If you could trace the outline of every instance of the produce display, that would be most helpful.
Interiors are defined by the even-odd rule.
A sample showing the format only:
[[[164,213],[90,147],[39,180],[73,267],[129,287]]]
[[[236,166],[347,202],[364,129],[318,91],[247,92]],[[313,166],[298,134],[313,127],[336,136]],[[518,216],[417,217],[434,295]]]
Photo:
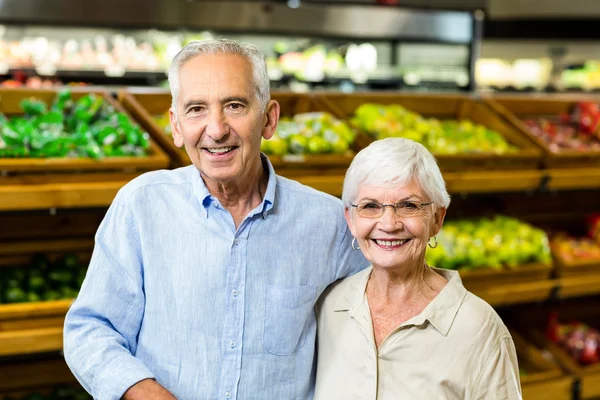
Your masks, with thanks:
[[[171,135],[171,130],[169,113],[168,109],[166,112],[160,115],[157,115],[153,117],[155,122],[162,128],[165,134]]]
[[[262,140],[261,149],[265,154],[279,155],[292,154],[298,155],[309,154],[342,154],[349,153],[349,148],[355,137],[355,132],[344,122],[337,119],[327,112],[298,113],[292,118],[282,118],[279,122],[276,133],[270,140]]]
[[[596,261],[600,262],[600,244],[591,239],[586,237],[578,238],[571,237],[563,233],[560,233],[553,236],[550,242],[553,254],[562,260],[567,263],[574,263],[578,261]]]
[[[558,322],[558,316],[554,312],[550,317],[546,333],[549,339],[561,346],[577,363],[584,366],[600,363],[600,331],[591,327],[579,321],[575,321],[565,324]]]
[[[84,389],[65,386],[66,387],[58,387],[54,389],[51,393],[47,394],[36,393],[32,393],[26,396],[13,397],[11,396],[4,397],[4,400],[91,400],[92,398]]]
[[[502,154],[519,150],[512,145],[499,133],[469,120],[440,120],[433,118],[426,118],[415,112],[409,110],[398,104],[386,105],[366,103],[356,109],[352,122],[355,126],[377,139],[392,137],[404,137],[421,143],[433,153],[438,154],[477,153]]]
[[[46,256],[40,255],[35,256],[30,266],[26,268],[21,267],[15,268],[1,268],[0,283],[0,303],[10,303],[33,302],[73,298],[76,298],[86,273],[86,266],[82,265],[77,256],[71,254],[63,257],[51,263]]]
[[[528,263],[550,263],[552,259],[548,239],[545,232],[528,224],[522,222],[516,219],[504,216],[498,216],[493,219],[486,219],[451,221],[445,223],[441,231],[437,236],[439,246],[427,249],[426,259],[429,265],[441,268],[466,270],[487,267],[500,269],[504,266],[513,268]]]
[[[101,96],[90,93],[75,101],[73,100],[70,90],[66,89],[58,93],[49,109],[44,101],[33,99],[24,99],[20,104],[25,115],[9,117],[0,114],[0,157],[69,157],[74,158],[87,157],[95,159],[106,157],[129,156],[146,156],[149,148],[149,135],[136,124],[132,122],[126,114],[119,112]]]
[[[570,114],[560,116],[552,118],[544,118],[528,119],[524,121],[532,134],[540,139],[547,144],[550,150],[554,152],[560,152],[565,150],[588,151],[600,151],[600,110],[597,104],[586,102],[581,102],[576,104]]]

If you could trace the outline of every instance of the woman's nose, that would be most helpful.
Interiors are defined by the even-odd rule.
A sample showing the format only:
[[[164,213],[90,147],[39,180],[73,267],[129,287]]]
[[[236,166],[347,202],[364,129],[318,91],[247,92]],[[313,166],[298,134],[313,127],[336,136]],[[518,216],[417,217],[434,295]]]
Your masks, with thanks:
[[[388,231],[400,229],[403,225],[402,224],[402,219],[398,215],[394,207],[385,207],[383,214],[380,218],[380,224],[383,229]]]

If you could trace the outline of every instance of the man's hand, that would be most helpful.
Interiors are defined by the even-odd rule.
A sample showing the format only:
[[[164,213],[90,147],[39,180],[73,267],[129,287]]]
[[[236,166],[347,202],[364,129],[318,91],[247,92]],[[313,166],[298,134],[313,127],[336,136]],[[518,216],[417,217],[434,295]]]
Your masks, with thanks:
[[[131,387],[126,391],[121,400],[177,400],[176,397],[155,381],[151,379],[144,379]]]

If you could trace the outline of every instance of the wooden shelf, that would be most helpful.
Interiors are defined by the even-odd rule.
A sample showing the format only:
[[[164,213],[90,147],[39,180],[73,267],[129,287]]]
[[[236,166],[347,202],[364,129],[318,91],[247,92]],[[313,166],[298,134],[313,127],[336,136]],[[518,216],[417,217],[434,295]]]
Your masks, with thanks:
[[[120,188],[132,179],[139,175],[139,173],[120,173],[110,174],[76,174],[38,175],[26,177],[4,177],[0,179],[0,211],[34,210],[38,209],[61,208],[99,207],[108,207],[111,203]]]
[[[489,285],[478,285],[466,286],[467,289],[493,306],[503,306],[515,304],[543,301],[550,298],[552,292],[558,283],[553,280],[541,280],[539,281],[520,283],[509,283],[495,286]]]
[[[475,193],[498,192],[525,191],[533,191],[538,189],[543,175],[542,170],[519,170],[515,171],[479,171],[457,172],[447,172],[443,174],[449,192],[454,193]]]
[[[73,300],[64,300],[44,302],[0,305],[0,357],[20,354],[39,353],[62,350],[62,334],[65,315]]]
[[[571,190],[592,189],[596,189],[600,188],[600,168],[574,168],[572,169],[551,169],[543,171],[545,176],[549,177],[549,181],[548,188],[552,190]]]
[[[62,384],[69,384],[77,382],[72,374],[63,358],[59,356],[50,359],[19,361],[0,364],[0,393],[8,393],[23,390],[29,390],[36,388],[52,386]]]
[[[63,343],[63,327],[51,327],[49,328],[31,329],[19,331],[0,332],[0,356],[7,356],[19,354],[24,354],[41,353],[61,350]]]
[[[559,293],[559,298],[568,298],[592,295],[596,295],[600,293],[600,272],[595,274],[591,274],[558,279],[558,284],[560,288]]]

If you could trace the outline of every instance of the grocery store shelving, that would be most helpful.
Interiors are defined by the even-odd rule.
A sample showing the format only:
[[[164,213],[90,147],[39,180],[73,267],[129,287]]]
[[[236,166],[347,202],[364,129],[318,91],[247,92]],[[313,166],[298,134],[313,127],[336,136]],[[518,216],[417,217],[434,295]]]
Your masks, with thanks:
[[[119,189],[140,173],[118,173],[120,174],[54,175],[40,175],[9,177],[0,177],[0,211],[8,211],[59,208],[73,208],[109,206]],[[448,172],[444,174],[448,190],[452,193],[479,193],[528,192],[544,190],[595,189],[600,188],[600,169],[584,169],[495,171],[478,171]],[[335,196],[341,196],[344,176],[340,175],[298,175],[291,178],[302,183]]]
[[[41,359],[30,359],[20,360],[14,363],[8,364],[0,364],[0,395],[2,399],[2,393],[15,391],[60,384],[67,384],[74,383],[75,379],[69,369],[63,358],[59,356],[54,356]]]
[[[0,177],[0,211],[30,210],[60,208],[103,207],[108,207],[114,198],[119,189],[132,179],[139,175],[139,173],[117,173],[113,174],[65,174]]]
[[[30,303],[10,304],[0,305],[0,357],[20,354],[41,353],[61,350],[63,341],[62,337],[64,320],[67,311],[73,301],[69,299],[55,301]]]

